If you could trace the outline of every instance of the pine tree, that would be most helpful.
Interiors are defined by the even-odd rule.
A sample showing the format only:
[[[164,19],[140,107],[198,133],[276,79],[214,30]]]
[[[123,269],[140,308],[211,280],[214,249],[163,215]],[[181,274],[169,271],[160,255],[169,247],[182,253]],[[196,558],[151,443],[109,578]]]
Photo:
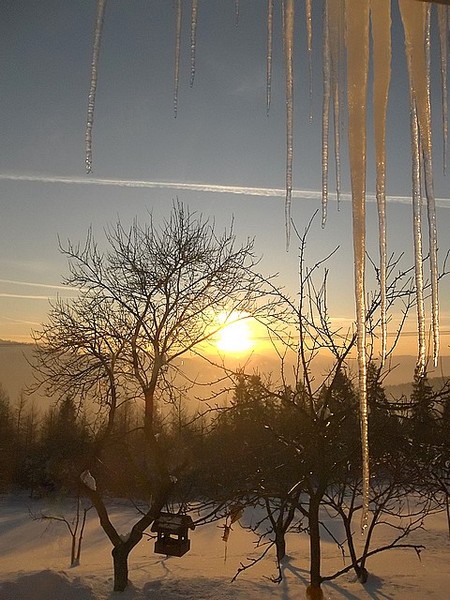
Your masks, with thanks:
[[[413,389],[410,397],[411,407],[411,424],[413,441],[420,445],[433,444],[436,440],[436,420],[434,416],[434,403],[435,395],[432,387],[429,382],[426,371],[422,376],[416,368],[414,376]]]

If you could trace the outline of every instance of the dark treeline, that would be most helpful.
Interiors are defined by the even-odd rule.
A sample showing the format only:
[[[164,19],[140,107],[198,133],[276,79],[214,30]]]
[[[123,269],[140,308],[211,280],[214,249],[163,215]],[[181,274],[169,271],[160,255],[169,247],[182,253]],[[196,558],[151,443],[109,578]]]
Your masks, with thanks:
[[[301,509],[298,498],[306,492],[321,488],[321,502],[336,488],[347,483],[358,486],[361,470],[357,391],[346,369],[342,366],[334,377],[331,385],[322,387],[318,404],[311,410],[308,393],[298,384],[296,389],[286,386],[279,388],[261,375],[236,374],[231,402],[227,406],[194,418],[180,403],[173,403],[163,417],[158,412],[157,427],[161,451],[177,484],[174,491],[178,501],[185,503],[201,500],[226,505],[235,502],[254,502],[274,498]],[[0,491],[28,490],[31,496],[78,493],[80,473],[96,458],[104,466],[102,487],[113,497],[146,497],[145,482],[140,480],[140,461],[146,450],[138,405],[125,401],[117,412],[113,429],[106,444],[102,436],[103,421],[98,415],[80,411],[75,399],[68,397],[41,415],[24,395],[14,405],[0,388]],[[438,390],[433,390],[426,377],[416,376],[410,397],[388,398],[375,366],[371,363],[368,374],[368,394],[370,409],[370,443],[372,480],[395,479],[405,490],[438,494],[446,489],[450,459],[450,380]]]

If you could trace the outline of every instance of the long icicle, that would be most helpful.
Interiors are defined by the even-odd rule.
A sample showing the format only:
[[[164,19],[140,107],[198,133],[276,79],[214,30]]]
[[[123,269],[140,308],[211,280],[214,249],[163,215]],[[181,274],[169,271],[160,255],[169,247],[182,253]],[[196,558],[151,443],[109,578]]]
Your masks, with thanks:
[[[410,108],[411,130],[412,179],[413,219],[413,228],[415,276],[416,304],[418,339],[418,347],[417,368],[420,378],[425,374],[426,362],[425,316],[424,294],[423,258],[422,235],[422,219],[421,212],[422,206],[420,145],[419,128],[417,114],[414,97],[411,90],[410,96],[411,110]]]
[[[91,70],[90,85],[88,97],[87,117],[85,135],[85,166],[87,174],[92,173],[92,134],[94,118],[96,92],[97,88],[98,72],[98,66],[102,34],[106,4],[106,0],[97,0],[97,5],[93,47],[91,65]]]
[[[329,32],[329,19],[328,2],[325,2],[323,12],[323,48],[322,52],[323,78],[322,115],[322,202],[321,200],[322,212],[321,224],[324,229],[327,219],[328,195],[329,173],[329,117],[330,109],[331,87],[330,47]]]
[[[340,99],[339,86],[332,84],[333,114],[334,115],[333,119],[334,121],[333,125],[334,129],[334,147],[335,169],[335,184],[336,198],[338,210],[340,209],[341,189],[341,152],[340,147],[341,143],[340,141],[341,137],[340,108]]]
[[[191,68],[190,87],[193,87],[195,77],[196,69],[196,38],[197,32],[198,10],[198,0],[192,0],[191,11],[191,34],[190,38],[191,58]]]
[[[308,67],[309,87],[309,105],[310,103],[309,118],[311,122],[313,117],[312,111],[313,91],[313,79],[312,56],[313,56],[312,49],[312,0],[305,0],[305,14],[307,34]]]
[[[427,202],[431,287],[433,350],[433,360],[435,365],[437,364],[439,349],[439,320],[438,287],[437,240],[436,210],[433,186],[432,159],[431,118],[429,70],[427,44],[429,17],[428,7],[424,3],[405,0],[399,0],[399,5],[405,32],[405,42],[410,84],[416,107],[422,151],[422,161]]]
[[[177,0],[176,9],[176,36],[175,53],[174,76],[174,117],[177,118],[178,104],[179,78],[180,72],[181,39],[182,21],[182,0]]]
[[[285,210],[286,246],[289,249],[290,242],[292,183],[293,153],[293,139],[294,105],[293,101],[294,77],[293,66],[294,44],[295,1],[296,0],[284,0],[283,36],[284,40],[285,64],[285,85],[286,107],[286,187]]]
[[[273,45],[273,18],[274,4],[273,0],[267,0],[267,43],[266,66],[266,111],[268,116],[269,114],[271,102],[272,80],[272,67]]]
[[[387,104],[391,73],[391,0],[371,0],[371,11],[373,46],[374,81],[373,86],[374,118],[374,131],[376,154],[376,192],[378,211],[379,235],[380,308],[381,338],[381,364],[385,363],[387,344],[387,305],[386,294],[387,260],[386,219],[386,127]]]
[[[438,14],[438,22],[440,45],[440,64],[441,86],[442,125],[443,141],[443,171],[446,175],[448,144],[448,93],[447,88],[448,66],[448,36],[447,32],[449,24],[448,18],[449,12],[449,6],[439,5],[437,6]]]
[[[328,31],[330,51],[331,87],[331,96],[333,104],[334,147],[336,196],[338,211],[340,208],[341,176],[341,161],[340,157],[341,153],[340,147],[341,131],[341,86],[343,58],[344,36],[344,5],[341,0],[328,0]]]
[[[367,386],[366,326],[365,271],[365,232],[366,156],[366,106],[369,41],[369,0],[346,0],[347,44],[347,85],[349,128],[349,152],[351,175],[355,280],[359,393],[362,452],[363,506],[361,524],[363,532],[367,527],[368,522],[370,477],[369,468],[368,419]]]
[[[239,24],[240,10],[240,0],[235,0],[235,26],[238,26]]]
[[[426,51],[426,60],[427,64],[426,73],[427,107],[428,111],[427,116],[427,122],[429,130],[429,149],[424,156],[425,170],[424,176],[427,199],[427,209],[430,255],[431,287],[432,315],[433,353],[433,362],[435,367],[437,367],[439,355],[440,336],[439,325],[439,289],[437,224],[436,205],[434,191],[432,164],[431,102],[430,79],[431,49],[431,12],[432,4],[427,4],[426,9],[425,29]]]

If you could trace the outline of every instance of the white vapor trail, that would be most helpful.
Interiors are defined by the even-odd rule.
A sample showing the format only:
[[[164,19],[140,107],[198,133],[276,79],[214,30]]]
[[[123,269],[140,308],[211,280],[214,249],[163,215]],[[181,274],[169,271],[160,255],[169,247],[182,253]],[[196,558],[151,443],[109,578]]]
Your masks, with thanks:
[[[224,193],[265,197],[275,197],[284,198],[286,193],[284,188],[274,188],[252,187],[199,183],[173,182],[138,180],[116,179],[107,179],[91,177],[72,177],[14,174],[0,173],[0,180],[7,181],[15,181],[45,183],[91,185],[135,188],[166,189],[194,191],[201,192]],[[315,190],[292,190],[292,198],[320,200],[322,196],[321,191]],[[411,204],[411,196],[388,196],[387,200],[392,203]],[[445,208],[450,208],[450,198],[436,198],[436,205]],[[351,193],[341,193],[341,200],[351,201]],[[367,194],[366,199],[375,203],[376,199],[374,194]],[[332,199],[333,194],[329,193]]]
[[[7,293],[0,293],[0,298],[8,298],[23,299],[38,300],[42,300],[47,301],[50,299],[48,296],[36,295],[15,294]]]
[[[6,283],[16,285],[45,288],[48,289],[64,290],[66,291],[70,290],[77,289],[69,286],[57,285],[51,284],[47,284],[35,282],[29,282],[16,280],[6,279],[0,278],[0,283]]]

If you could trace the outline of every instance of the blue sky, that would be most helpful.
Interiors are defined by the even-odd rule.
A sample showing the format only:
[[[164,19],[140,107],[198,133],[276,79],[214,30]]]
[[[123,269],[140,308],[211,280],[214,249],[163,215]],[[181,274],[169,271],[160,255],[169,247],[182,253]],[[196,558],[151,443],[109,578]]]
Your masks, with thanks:
[[[275,35],[272,108],[267,118],[265,104],[265,1],[241,0],[239,26],[235,25],[234,0],[199,0],[195,85],[190,89],[189,2],[185,2],[178,117],[173,116],[173,77],[175,22],[174,2],[167,0],[108,0],[102,45],[94,129],[94,171],[90,177],[84,174],[84,134],[95,8],[94,0],[13,0],[3,0],[0,9],[0,54],[1,58],[0,133],[2,141],[0,165],[0,338],[24,340],[45,318],[48,308],[47,296],[68,293],[58,288],[67,265],[58,250],[58,239],[83,240],[91,223],[99,239],[105,226],[119,218],[126,223],[136,215],[144,219],[150,210],[156,218],[167,214],[175,197],[215,220],[219,230],[234,220],[238,239],[256,235],[256,251],[262,255],[262,272],[280,271],[280,283],[295,291],[297,280],[297,252],[294,242],[288,254],[285,249],[283,196],[250,195],[240,188],[283,188],[285,157],[285,106],[281,37]],[[314,2],[313,98],[310,103],[303,2],[297,2],[294,189],[304,192],[293,200],[292,217],[301,231],[320,204],[317,197],[321,182],[321,2]],[[394,9],[393,71],[387,132],[388,152],[388,195],[409,197],[411,184],[408,93],[402,29]],[[308,246],[309,262],[314,263],[338,244],[342,247],[330,264],[330,312],[337,318],[353,320],[351,216],[349,202],[342,203],[340,212],[332,202],[325,231],[316,220]],[[406,203],[392,200],[388,206],[388,240],[390,252],[405,252],[404,267],[412,265],[411,207]],[[434,39],[432,80],[435,153],[435,188],[437,198],[450,198],[449,178],[443,176],[437,46]],[[448,219],[450,204],[444,200],[438,214],[440,257],[450,246]],[[374,204],[368,206],[368,250],[377,261],[377,219]],[[96,179],[163,182],[165,186],[141,187],[96,185]],[[441,285],[442,330],[449,330],[449,284]],[[372,137],[368,137],[368,192],[374,192]],[[348,192],[347,161],[343,152],[344,188]],[[277,7],[275,28],[280,32],[280,15]],[[448,337],[440,349],[447,354]],[[225,186],[234,186],[236,194],[227,192]]]

